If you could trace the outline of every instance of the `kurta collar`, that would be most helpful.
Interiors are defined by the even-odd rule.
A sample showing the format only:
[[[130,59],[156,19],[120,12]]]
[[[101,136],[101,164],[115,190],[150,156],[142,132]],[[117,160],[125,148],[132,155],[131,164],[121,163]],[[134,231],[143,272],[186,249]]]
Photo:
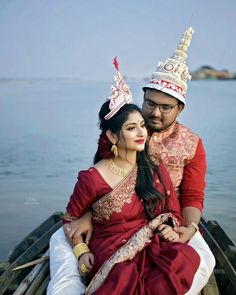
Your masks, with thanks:
[[[176,129],[177,125],[178,125],[180,124],[176,121],[174,121],[168,128],[162,131],[158,132],[153,132],[151,136],[149,137],[149,141],[153,140],[156,141],[162,140],[170,136]]]

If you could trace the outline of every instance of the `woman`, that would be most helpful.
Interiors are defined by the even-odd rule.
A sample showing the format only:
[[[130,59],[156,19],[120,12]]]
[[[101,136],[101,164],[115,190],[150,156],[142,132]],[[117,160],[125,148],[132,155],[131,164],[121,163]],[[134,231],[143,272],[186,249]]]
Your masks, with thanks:
[[[110,98],[102,107],[99,113],[101,133],[97,151],[94,160],[94,166],[87,170],[80,172],[63,221],[67,223],[83,215],[88,209],[92,209],[94,230],[92,238],[88,247],[82,240],[74,247],[74,253],[78,259],[80,272],[86,276],[87,286],[85,294],[184,294],[190,287],[195,273],[199,265],[200,261],[198,254],[189,246],[178,242],[179,235],[174,231],[173,227],[181,223],[179,204],[167,172],[161,162],[157,168],[147,157],[144,149],[147,133],[141,111],[136,105],[132,104],[132,97],[128,88],[124,83],[118,70],[118,66],[115,62],[117,70],[116,85]],[[163,230],[165,239],[161,239],[157,232],[158,228]]]

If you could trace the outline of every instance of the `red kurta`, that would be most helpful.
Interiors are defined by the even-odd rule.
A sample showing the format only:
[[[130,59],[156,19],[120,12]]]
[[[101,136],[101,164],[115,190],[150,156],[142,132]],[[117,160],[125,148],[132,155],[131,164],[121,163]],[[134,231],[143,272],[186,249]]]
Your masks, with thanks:
[[[177,122],[174,122],[169,128],[163,131],[153,133],[149,140],[149,155],[157,165],[161,161],[164,163],[171,178],[173,184],[178,194],[182,209],[187,206],[192,206],[202,211],[203,207],[205,183],[206,165],[206,157],[202,142],[200,138],[188,128]]]
[[[195,273],[200,263],[199,257],[195,250],[186,244],[161,241],[155,230],[160,224],[171,218],[173,223],[178,225],[181,221],[179,203],[171,182],[165,167],[161,164],[159,168],[164,180],[169,198],[168,212],[160,212],[160,206],[157,206],[155,219],[151,221],[147,220],[143,204],[135,192],[137,169],[135,169],[112,190],[95,168],[80,172],[74,190],[67,208],[67,212],[74,217],[79,217],[90,208],[92,207],[94,231],[89,247],[95,256],[95,264],[88,277],[89,285],[86,290],[86,294],[95,294],[99,295],[106,294],[135,294],[139,295],[148,294],[183,294],[187,292],[191,285]],[[164,193],[164,188],[155,175],[155,186],[159,191]]]

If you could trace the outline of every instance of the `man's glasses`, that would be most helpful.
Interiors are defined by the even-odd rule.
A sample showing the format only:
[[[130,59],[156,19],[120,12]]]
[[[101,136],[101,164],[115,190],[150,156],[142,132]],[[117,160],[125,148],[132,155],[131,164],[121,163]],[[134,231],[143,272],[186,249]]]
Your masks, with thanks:
[[[173,106],[166,104],[157,104],[152,101],[148,99],[144,99],[144,103],[146,108],[153,111],[154,109],[158,107],[161,113],[167,114],[171,112],[173,108],[177,106],[178,104],[177,102],[177,104]]]

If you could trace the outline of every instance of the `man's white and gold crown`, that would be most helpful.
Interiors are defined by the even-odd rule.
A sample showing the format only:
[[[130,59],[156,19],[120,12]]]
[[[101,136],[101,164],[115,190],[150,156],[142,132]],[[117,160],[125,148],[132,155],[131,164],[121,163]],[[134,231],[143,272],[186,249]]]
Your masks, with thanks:
[[[114,77],[114,81],[117,83],[111,87],[112,93],[108,98],[110,101],[109,107],[110,111],[104,118],[104,119],[108,120],[120,110],[120,108],[126,104],[133,103],[132,95],[131,92],[129,88],[125,83],[119,70],[118,60],[115,56],[113,63],[116,69],[117,73]]]
[[[188,48],[191,42],[194,31],[192,27],[189,27],[185,32],[182,37],[176,50],[171,58],[169,58],[164,62],[159,62],[157,66],[156,70],[152,75],[151,79],[143,88],[143,90],[149,88],[158,90],[166,93],[176,98],[185,104],[185,101],[187,89],[187,82],[191,80],[191,76],[188,69],[187,64],[186,66],[187,52]]]

